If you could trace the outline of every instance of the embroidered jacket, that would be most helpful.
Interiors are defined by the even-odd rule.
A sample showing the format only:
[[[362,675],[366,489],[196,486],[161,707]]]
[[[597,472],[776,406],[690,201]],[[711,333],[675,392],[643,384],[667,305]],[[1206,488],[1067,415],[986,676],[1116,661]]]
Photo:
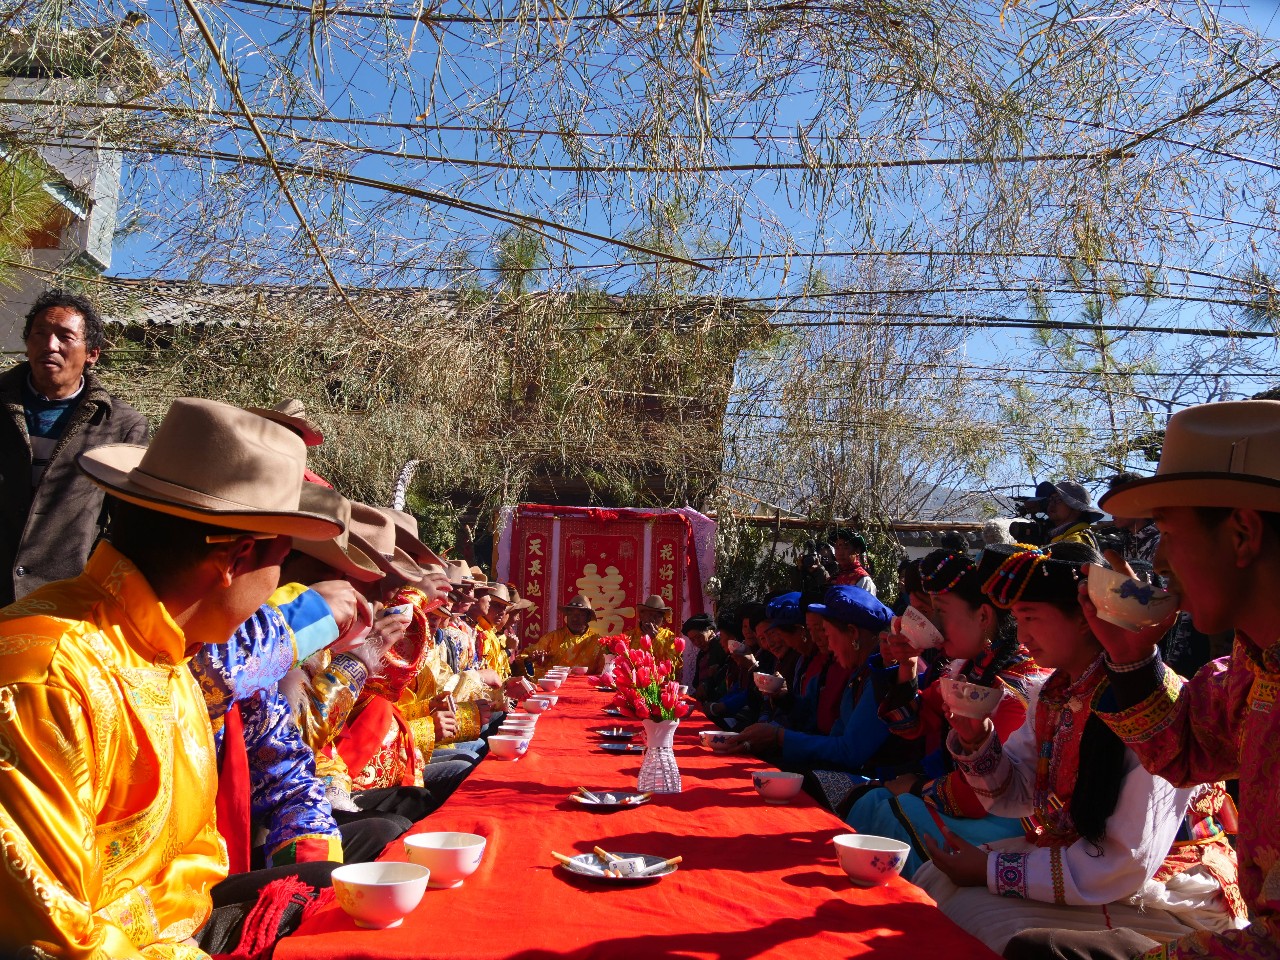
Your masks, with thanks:
[[[901,767],[919,753],[914,747],[893,736],[878,714],[879,701],[896,676],[897,666],[885,667],[877,654],[872,654],[846,686],[841,705],[840,716],[828,735],[787,731],[783,738],[782,755],[787,763],[809,767],[856,772],[870,770],[876,774],[901,773]]]
[[[905,739],[920,739],[924,745],[924,774],[930,778],[921,789],[921,797],[942,813],[953,817],[980,818],[988,814],[981,799],[974,794],[963,774],[956,770],[944,742],[950,729],[942,696],[942,685],[936,681],[921,690],[917,676],[907,682],[894,684],[880,703],[879,714],[893,733]],[[996,674],[992,685],[1002,686],[1005,692],[991,717],[997,738],[1003,742],[1026,721],[1028,688],[1042,683],[1046,677],[1029,657],[1023,656]],[[991,663],[990,651],[975,660],[952,662],[945,676],[976,682]]]
[[[682,653],[675,650],[674,644],[676,639],[676,634],[667,627],[659,627],[655,635],[652,639],[652,653],[656,660],[670,660],[674,668],[674,675],[678,676],[682,670],[683,662]],[[634,626],[628,634],[629,646],[633,649],[640,649],[642,635],[639,626]]]
[[[1156,896],[1148,882],[1161,873],[1164,880],[1201,861],[1167,863],[1192,799],[1202,788],[1177,787],[1143,770],[1132,751],[1126,751],[1122,784],[1115,810],[1108,819],[1104,839],[1097,845],[1077,836],[1069,809],[1081,761],[1080,742],[1094,696],[1107,684],[1101,656],[1073,683],[1063,671],[1056,671],[1040,689],[1031,691],[1027,722],[1002,745],[993,734],[972,754],[965,754],[953,732],[947,741],[958,766],[991,814],[1024,818],[1025,840],[1001,842],[1001,849],[988,855],[987,888],[994,894],[1062,904],[1106,904],[1138,895]],[[1218,862],[1217,868],[1234,875],[1234,870]]]
[[[568,627],[561,627],[544,635],[536,642],[521,652],[521,657],[526,659],[535,652],[546,652],[550,654],[550,665],[595,667],[602,661],[603,651],[599,644],[599,635],[590,624],[582,634],[573,634]]]
[[[398,705],[415,679],[421,676],[433,634],[428,617],[431,600],[419,589],[408,586],[401,588],[390,601],[391,605],[410,604],[413,618],[400,641],[385,653],[379,674],[365,682],[345,727],[334,740],[333,751],[345,763],[354,790],[420,784],[422,770],[436,744],[429,702],[419,701]],[[457,713],[459,724],[458,740],[479,737],[478,708],[473,704],[460,704]]]
[[[1280,956],[1280,794],[1275,783],[1280,763],[1280,642],[1261,650],[1237,636],[1231,657],[1206,664],[1190,681],[1181,678],[1156,658],[1142,669],[1113,673],[1111,695],[1099,698],[1097,712],[1155,774],[1178,785],[1239,777],[1241,809],[1247,814],[1238,835],[1239,887],[1252,923],[1245,929],[1216,934],[1198,932],[1153,952],[1149,956],[1237,958],[1241,960],[1258,960]]]
[[[203,698],[185,663],[187,641],[138,569],[109,544],[101,543],[78,578],[49,584],[0,611],[0,831],[5,869],[0,870],[0,949],[5,955],[38,941],[45,956],[66,958],[127,957],[204,958],[202,951],[183,943],[208,919],[212,906],[209,889],[227,875],[226,853],[213,822],[216,775],[213,739]]]
[[[221,719],[232,702],[239,703],[250,779],[250,809],[253,820],[267,825],[268,866],[313,860],[342,861],[341,836],[316,771],[314,753],[303,740],[288,703],[279,690],[279,681],[293,665],[297,635],[307,636],[309,645],[326,646],[338,637],[338,629],[324,601],[314,591],[297,589],[289,584],[243,624],[226,644],[205,644],[192,660],[189,667],[200,683],[215,730],[215,740],[219,758],[225,749]],[[294,618],[293,626],[286,618],[286,612]]]

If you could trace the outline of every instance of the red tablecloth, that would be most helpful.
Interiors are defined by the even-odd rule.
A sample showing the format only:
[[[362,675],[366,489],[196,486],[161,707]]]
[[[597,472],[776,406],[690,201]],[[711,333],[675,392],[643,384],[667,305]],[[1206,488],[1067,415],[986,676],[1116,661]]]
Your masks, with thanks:
[[[681,722],[675,748],[685,787],[681,794],[655,797],[648,805],[599,814],[565,799],[574,786],[634,789],[641,757],[601,751],[589,728],[618,723],[601,713],[610,698],[584,677],[571,677],[560,689],[560,703],[542,718],[529,753],[515,763],[486,758],[445,806],[413,831],[459,830],[487,836],[485,861],[460,889],[428,890],[420,906],[396,929],[376,931],[357,929],[336,904],[322,910],[276,948],[276,960],[343,958],[433,958],[535,960],[543,958],[760,958],[936,957],[951,960],[994,957],[987,948],[946,919],[923,892],[901,879],[879,889],[855,889],[838,867],[830,839],[848,828],[802,793],[790,806],[765,805],[752,788],[749,771],[761,765],[749,758],[715,755],[699,746],[696,733],[707,725],[691,718]],[[679,871],[657,882],[637,886],[605,885],[569,874],[550,857],[552,849],[570,855],[589,851],[597,844],[608,850],[684,857]],[[405,859],[399,841],[383,857]]]

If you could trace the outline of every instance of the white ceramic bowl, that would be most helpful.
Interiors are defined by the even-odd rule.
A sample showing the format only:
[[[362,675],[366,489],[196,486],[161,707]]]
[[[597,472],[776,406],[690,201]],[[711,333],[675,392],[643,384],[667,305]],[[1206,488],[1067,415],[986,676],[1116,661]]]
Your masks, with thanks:
[[[678,691],[681,696],[685,696],[689,695],[690,689],[688,685],[682,684],[678,686]]]
[[[532,714],[540,714],[549,709],[551,705],[547,700],[540,698],[530,698],[521,702],[520,706],[523,711]]]
[[[550,693],[541,693],[535,698],[544,701],[547,705],[547,710],[554,706],[558,701],[558,695]]]
[[[559,688],[563,680],[561,676],[548,674],[537,681],[537,686],[542,690],[548,693],[552,693]]]
[[[487,842],[485,837],[474,834],[455,832],[436,832],[411,835],[404,839],[406,854],[411,862],[430,869],[430,886],[434,888],[449,888],[461,886],[464,880],[477,869],[483,858]]]
[[[737,734],[724,731],[700,731],[699,736],[700,742],[703,747],[719,752],[725,752],[737,739]]]
[[[728,644],[728,649],[731,654],[737,656],[741,656],[747,653],[748,648],[745,643],[735,640],[730,640]]]
[[[1129,578],[1123,574],[1097,565],[1090,565],[1088,581],[1088,593],[1101,619],[1132,631],[1136,631],[1160,623],[1178,608],[1180,599],[1177,595],[1150,584]]]
[[[516,722],[527,723],[535,725],[540,718],[540,714],[531,713],[521,710],[514,710],[507,713],[504,722]]]
[[[785,682],[783,677],[775,674],[754,673],[755,686],[763,693],[770,696],[778,693]]]
[[[524,755],[527,751],[531,742],[529,736],[502,734],[497,734],[489,737],[487,742],[490,754],[498,759],[509,760],[514,760]]]
[[[944,701],[955,714],[974,719],[982,719],[989,716],[1000,703],[1003,695],[1003,689],[987,687],[955,679],[943,677],[940,681],[942,685],[941,690]]]
[[[349,864],[335,868],[331,875],[335,897],[341,908],[362,928],[380,929],[399,926],[404,916],[419,905],[433,872],[422,864],[387,861]]]
[[[536,734],[536,728],[531,725],[509,725],[504,723],[496,731],[497,735],[519,737],[523,738],[532,742]]]
[[[918,609],[908,606],[897,622],[897,630],[904,635],[913,648],[920,650],[935,648],[942,646],[944,639],[932,622]]]
[[[774,804],[783,804],[788,802],[800,792],[803,782],[803,774],[776,771],[752,771],[753,786],[765,801]]]
[[[885,884],[900,873],[910,851],[909,845],[898,840],[866,834],[842,834],[833,838],[840,866],[856,886],[869,887]]]
[[[589,673],[589,668],[585,666],[575,666],[571,668],[571,673],[574,675],[585,675]]]

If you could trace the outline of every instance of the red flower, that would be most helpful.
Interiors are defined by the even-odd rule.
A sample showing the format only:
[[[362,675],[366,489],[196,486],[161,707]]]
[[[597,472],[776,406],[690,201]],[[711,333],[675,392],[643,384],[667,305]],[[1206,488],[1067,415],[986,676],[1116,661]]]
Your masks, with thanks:
[[[663,686],[660,696],[660,702],[662,707],[667,710],[672,710],[676,706],[678,699],[678,694],[669,684]]]
[[[672,674],[673,670],[671,662],[665,660],[658,663],[658,675],[661,677],[666,677]]]
[[[651,683],[653,679],[651,671],[646,667],[638,667],[636,671],[636,686],[641,688],[648,687]]]
[[[692,711],[692,705],[686,702],[680,702],[673,708],[673,714],[675,718],[683,718],[688,716]]]
[[[683,636],[679,636],[674,639],[673,646],[677,652],[682,653],[686,646],[686,640]]]
[[[645,651],[651,651],[653,648],[653,643],[651,638],[647,634],[641,636],[640,642]]]

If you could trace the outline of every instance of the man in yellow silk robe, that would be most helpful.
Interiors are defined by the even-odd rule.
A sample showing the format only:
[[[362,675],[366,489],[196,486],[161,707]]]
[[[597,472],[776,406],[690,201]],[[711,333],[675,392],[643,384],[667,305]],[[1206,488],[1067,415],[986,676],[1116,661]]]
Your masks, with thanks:
[[[637,625],[629,632],[629,644],[634,649],[641,647],[641,636],[648,636],[652,644],[652,652],[656,660],[671,660],[674,670],[673,677],[679,677],[682,667],[682,654],[675,649],[676,634],[664,625],[666,619],[672,612],[660,595],[651,595],[642,603],[637,605]]]
[[[35,956],[69,958],[203,958],[192,938],[211,914],[210,888],[227,874],[226,852],[213,820],[217,779],[213,740],[203,696],[185,662],[202,643],[222,642],[272,594],[291,535],[322,537],[340,532],[330,491],[301,492],[305,445],[281,425],[210,400],[175,401],[149,448],[108,444],[82,455],[80,465],[112,498],[113,544],[99,544],[80,577],[47,585],[0,612],[0,857],[0,956],[36,947]]]
[[[521,653],[518,659],[523,662],[532,664],[541,669],[551,666],[583,666],[597,670],[603,666],[603,651],[599,644],[599,634],[591,627],[596,615],[588,599],[582,595],[577,595],[559,608],[566,625],[544,635]]]

